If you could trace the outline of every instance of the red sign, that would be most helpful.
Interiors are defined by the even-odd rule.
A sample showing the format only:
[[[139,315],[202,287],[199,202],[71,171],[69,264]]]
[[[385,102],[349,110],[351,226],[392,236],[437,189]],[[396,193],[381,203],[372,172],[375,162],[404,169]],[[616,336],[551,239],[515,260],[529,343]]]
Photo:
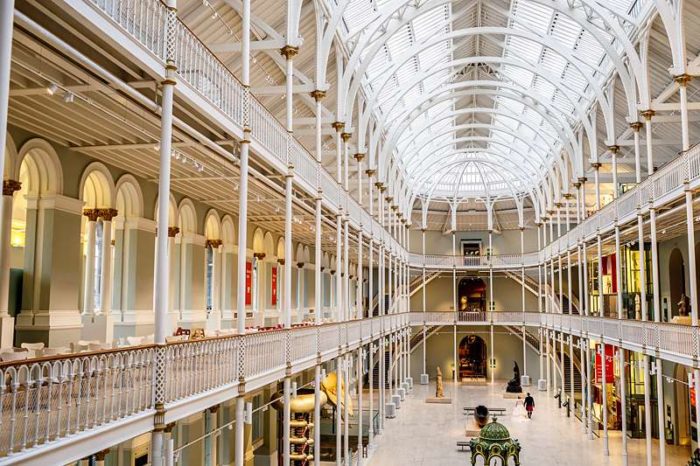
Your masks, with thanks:
[[[246,262],[246,274],[245,303],[246,306],[250,306],[252,303],[252,262]]]
[[[277,302],[277,275],[278,271],[277,267],[273,267],[272,269],[271,278],[271,304],[272,306],[276,306]]]
[[[606,345],[605,349],[606,357],[606,363],[605,367],[606,375],[606,383],[614,383],[614,346],[610,345]],[[595,365],[595,382],[600,383],[602,379],[602,369],[601,358],[603,356],[599,353],[600,349],[600,344],[596,344]]]

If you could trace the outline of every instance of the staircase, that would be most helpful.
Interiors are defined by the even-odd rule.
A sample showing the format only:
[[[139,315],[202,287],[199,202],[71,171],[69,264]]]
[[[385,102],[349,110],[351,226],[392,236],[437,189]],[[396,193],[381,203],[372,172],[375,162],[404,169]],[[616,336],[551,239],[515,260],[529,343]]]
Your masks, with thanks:
[[[570,359],[568,353],[565,353],[564,358],[564,390],[566,394],[571,394],[571,385],[572,383],[570,371]],[[582,393],[582,380],[579,368],[576,363],[577,362],[576,357],[574,358],[573,383],[574,393]]]
[[[535,296],[538,297],[538,284],[537,280],[525,274],[525,289]],[[517,283],[522,285],[523,282],[521,273],[518,272],[506,271],[505,275]],[[580,307],[578,297],[572,294],[572,310],[574,315],[578,315]],[[543,288],[545,299],[554,299],[554,291],[550,285],[545,285]],[[563,294],[563,304],[564,310],[568,315],[568,296]],[[555,298],[558,302],[558,293]]]
[[[421,272],[417,277],[410,281],[409,287],[410,291],[410,296],[412,296],[423,288],[423,277]],[[442,273],[438,271],[431,271],[433,272],[426,273],[426,277],[425,284],[426,286]]]

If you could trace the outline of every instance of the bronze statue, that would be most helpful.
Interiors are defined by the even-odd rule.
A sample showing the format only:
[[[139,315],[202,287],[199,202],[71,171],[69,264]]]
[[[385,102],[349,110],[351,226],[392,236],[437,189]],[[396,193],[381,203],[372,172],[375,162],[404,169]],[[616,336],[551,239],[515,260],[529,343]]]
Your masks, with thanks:
[[[522,390],[520,378],[520,372],[519,367],[516,361],[514,361],[514,368],[513,366],[514,377],[510,380],[509,380],[507,385],[506,392],[511,393],[522,393]]]
[[[442,374],[440,367],[438,365],[437,369],[436,384],[436,393],[435,397],[438,398],[444,398],[444,390]]]

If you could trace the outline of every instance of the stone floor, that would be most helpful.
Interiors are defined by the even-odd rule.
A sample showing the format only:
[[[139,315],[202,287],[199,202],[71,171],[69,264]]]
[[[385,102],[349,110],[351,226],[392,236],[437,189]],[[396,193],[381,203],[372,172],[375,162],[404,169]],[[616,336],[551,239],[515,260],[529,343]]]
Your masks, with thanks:
[[[417,385],[401,406],[395,419],[387,419],[384,433],[376,438],[376,445],[368,461],[369,466],[418,465],[428,466],[461,465],[470,464],[470,453],[460,452],[456,446],[458,440],[468,440],[464,431],[477,429],[471,416],[464,415],[462,407],[483,404],[489,406],[507,408],[507,415],[499,419],[520,442],[522,447],[521,460],[522,465],[612,466],[623,465],[620,432],[610,432],[610,456],[603,455],[603,439],[588,440],[583,431],[582,424],[574,418],[567,418],[563,409],[559,410],[554,399],[541,392],[533,392],[536,402],[536,409],[531,421],[523,414],[513,412],[516,400],[504,399],[502,392],[503,384],[484,386],[460,386],[455,398],[453,387],[448,383],[445,388],[445,396],[454,398],[451,405],[425,403],[425,398],[434,394],[434,385],[426,386]],[[645,440],[629,439],[628,444],[628,466],[645,466]],[[689,448],[666,446],[666,466],[685,466],[689,456]],[[653,464],[658,465],[658,442],[653,441]]]

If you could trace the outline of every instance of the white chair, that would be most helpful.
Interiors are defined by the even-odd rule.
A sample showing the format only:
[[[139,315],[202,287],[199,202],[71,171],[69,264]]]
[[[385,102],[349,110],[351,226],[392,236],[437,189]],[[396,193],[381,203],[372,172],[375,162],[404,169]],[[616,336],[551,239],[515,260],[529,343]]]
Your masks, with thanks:
[[[55,356],[57,355],[70,354],[71,350],[67,347],[56,347],[52,348],[45,348],[37,351],[37,356],[40,357]]]
[[[88,351],[98,351],[110,349],[113,347],[110,343],[92,342],[88,342]]]
[[[144,337],[140,336],[128,336],[126,337],[127,345],[130,346],[135,346],[143,344]]]
[[[23,361],[29,358],[29,351],[5,351],[0,354],[0,361],[6,362]]]
[[[36,343],[23,343],[21,344],[21,348],[22,348],[35,351],[43,349],[46,345],[42,342],[38,342]]]
[[[99,344],[98,340],[89,341],[85,340],[79,340],[79,341],[71,343],[71,350],[73,353],[77,353],[87,351],[89,350],[89,345],[92,344]]]

